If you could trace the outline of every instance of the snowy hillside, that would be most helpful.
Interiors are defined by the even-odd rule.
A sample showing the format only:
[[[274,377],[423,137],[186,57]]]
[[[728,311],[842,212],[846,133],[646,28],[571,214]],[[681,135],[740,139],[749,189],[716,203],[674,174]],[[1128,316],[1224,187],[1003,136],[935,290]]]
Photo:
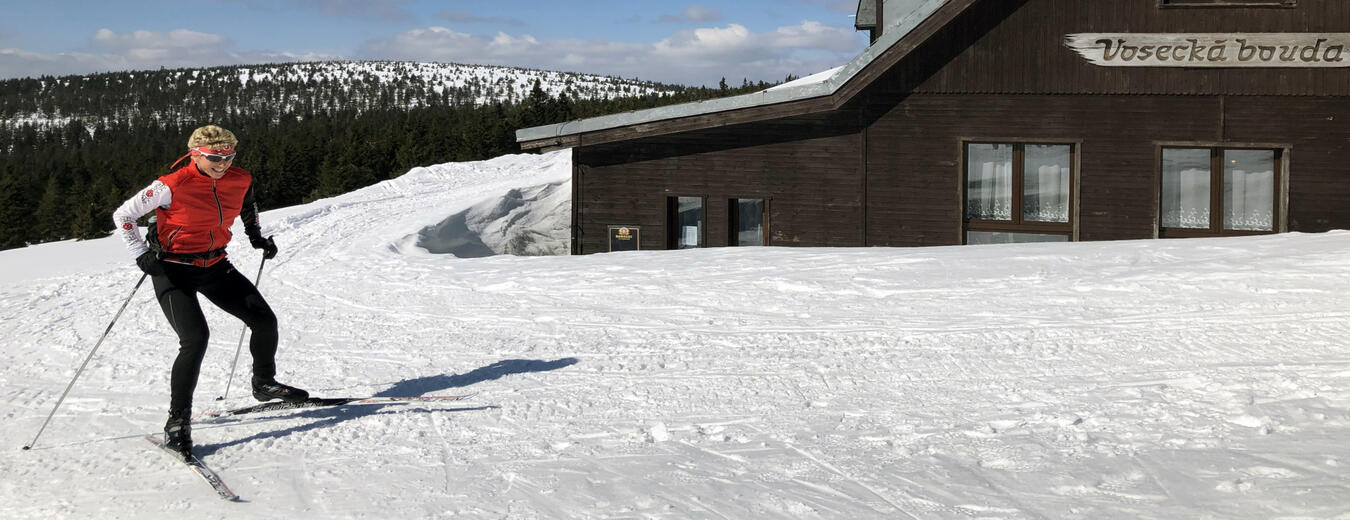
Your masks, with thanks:
[[[655,94],[672,94],[683,88],[645,81],[598,75],[497,66],[428,62],[360,61],[329,61],[111,73],[53,78],[23,79],[0,81],[0,127],[16,128],[28,124],[40,129],[58,128],[78,119],[88,127],[145,119],[156,121],[196,121],[212,110],[226,109],[229,115],[261,113],[319,113],[337,109],[406,108],[486,105],[496,102],[518,103],[527,99],[536,81],[547,95],[554,97],[564,94],[571,99],[607,99]]]
[[[351,85],[367,82],[425,85],[430,92],[441,93],[463,88],[472,93],[475,105],[500,101],[518,102],[527,98],[534,83],[538,80],[545,92],[554,97],[565,92],[571,98],[604,99],[636,95],[671,93],[672,89],[650,82],[597,75],[510,67],[432,62],[353,61],[282,64],[238,67],[239,81],[243,84],[249,82],[336,82]],[[191,71],[194,77],[202,71]]]
[[[280,378],[324,396],[476,394],[453,404],[334,408],[197,422],[198,450],[246,502],[224,503],[200,480],[140,439],[163,426],[175,338],[148,290],[142,288],[33,450],[22,452],[140,274],[115,239],[58,243],[0,252],[0,353],[0,429],[11,448],[0,452],[0,518],[1000,518],[1013,519],[1350,518],[1350,341],[1350,232],[1220,239],[922,248],[730,248],[569,256],[459,256],[432,253],[475,241],[492,251],[526,231],[544,245],[565,229],[569,155],[565,152],[425,168],[347,195],[263,214],[264,228],[282,247],[259,284],[281,319]],[[197,393],[197,411],[251,404],[237,380],[228,399],[219,402],[240,330],[238,323],[211,308],[212,340]],[[230,258],[249,277],[257,272],[258,255],[237,241]]]

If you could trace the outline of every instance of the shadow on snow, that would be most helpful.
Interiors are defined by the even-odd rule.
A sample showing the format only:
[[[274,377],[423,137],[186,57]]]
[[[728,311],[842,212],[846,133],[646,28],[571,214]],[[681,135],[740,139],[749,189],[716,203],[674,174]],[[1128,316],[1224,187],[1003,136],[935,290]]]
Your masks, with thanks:
[[[455,388],[461,388],[515,374],[558,370],[578,363],[579,359],[569,357],[551,361],[512,359],[499,361],[464,374],[430,376],[401,381],[393,384],[386,390],[376,393],[374,397],[412,396],[423,395]],[[369,405],[312,409],[264,420],[297,419],[320,419],[313,422],[282,430],[266,432],[218,444],[197,444],[194,451],[201,458],[224,448],[261,440],[280,438],[296,433],[330,427],[339,423],[363,417],[393,413],[381,410],[388,406],[411,407],[405,404],[393,405]],[[433,411],[448,412],[479,411],[497,408],[493,404],[473,407],[437,407]],[[232,423],[219,423],[220,428]],[[209,425],[209,429],[216,429],[217,425]],[[433,409],[419,408],[425,412]]]

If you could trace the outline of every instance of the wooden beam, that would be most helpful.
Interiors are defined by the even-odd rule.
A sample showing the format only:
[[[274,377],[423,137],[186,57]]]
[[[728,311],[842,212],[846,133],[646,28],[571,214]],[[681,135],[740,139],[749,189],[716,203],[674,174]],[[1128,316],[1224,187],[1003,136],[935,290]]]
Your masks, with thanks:
[[[703,114],[667,120],[644,123],[568,136],[575,139],[571,146],[588,146],[655,136],[762,121],[812,113],[828,111],[834,108],[828,96],[777,104],[745,108],[731,111]]]
[[[577,134],[573,134],[521,142],[518,144],[522,150],[533,150],[538,149],[542,151],[550,151],[558,149],[574,147],[578,145],[579,137]]]

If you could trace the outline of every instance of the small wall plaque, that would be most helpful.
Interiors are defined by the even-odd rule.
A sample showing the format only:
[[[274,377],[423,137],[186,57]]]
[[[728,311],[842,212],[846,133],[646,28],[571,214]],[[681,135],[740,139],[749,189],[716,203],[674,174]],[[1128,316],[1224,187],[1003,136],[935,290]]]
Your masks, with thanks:
[[[640,227],[636,226],[609,226],[608,231],[609,251],[635,251],[640,249]]]

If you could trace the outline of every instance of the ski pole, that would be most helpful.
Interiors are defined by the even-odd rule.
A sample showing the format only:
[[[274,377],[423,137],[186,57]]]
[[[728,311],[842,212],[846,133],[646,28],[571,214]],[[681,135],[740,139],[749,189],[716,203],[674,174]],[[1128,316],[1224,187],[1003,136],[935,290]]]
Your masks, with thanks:
[[[239,341],[231,368],[230,374],[227,380],[227,387],[224,394],[216,399],[223,400],[227,398],[230,390],[240,354],[245,334],[248,329],[246,325],[241,331]],[[265,255],[260,262],[259,270],[255,278],[254,284],[256,288],[260,282],[262,272],[266,261]]]
[[[22,450],[30,450],[47,426],[77,380],[85,369],[99,347],[109,334],[115,324],[120,317],[135,294],[148,276],[148,274],[143,274],[131,292],[123,303],[110,323],[105,330],[100,338],[84,360],[67,386],[35,436],[32,442],[24,446]]]

